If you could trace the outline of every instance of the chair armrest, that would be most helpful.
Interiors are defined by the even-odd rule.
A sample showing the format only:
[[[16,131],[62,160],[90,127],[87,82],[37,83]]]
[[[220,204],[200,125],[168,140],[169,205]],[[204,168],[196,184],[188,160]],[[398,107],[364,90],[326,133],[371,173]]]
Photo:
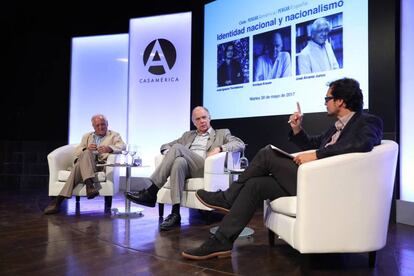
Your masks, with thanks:
[[[356,196],[362,191],[358,188],[363,188],[365,182],[369,181],[369,177],[372,173],[364,173],[363,169],[367,165],[363,158],[364,153],[350,153],[326,158],[309,162],[299,166],[297,177],[297,218],[306,218],[313,217],[318,220],[325,220],[327,216],[336,211],[340,212],[349,208],[350,203],[353,199],[352,194],[357,193]],[[353,182],[353,176],[358,173],[358,177]],[[334,217],[341,217],[338,212]],[[361,194],[364,198],[367,194]]]
[[[211,174],[218,173],[224,173],[224,166],[226,159],[226,152],[221,152],[214,155],[210,156],[205,159],[204,172],[204,174],[209,173],[213,173]]]
[[[224,173],[226,168],[229,169],[235,169],[239,168],[239,166],[240,152],[220,152],[220,153],[210,156],[206,158],[205,163],[204,173],[217,174],[222,174]]]
[[[109,154],[107,159],[106,162],[107,164],[111,164],[120,163],[121,155],[122,154],[115,154],[111,153],[113,154]]]
[[[48,161],[49,171],[49,186],[56,182],[58,179],[58,172],[61,170],[66,170],[73,165],[75,148],[76,148],[76,144],[71,144],[69,145],[65,145],[58,148],[49,153],[47,157]]]

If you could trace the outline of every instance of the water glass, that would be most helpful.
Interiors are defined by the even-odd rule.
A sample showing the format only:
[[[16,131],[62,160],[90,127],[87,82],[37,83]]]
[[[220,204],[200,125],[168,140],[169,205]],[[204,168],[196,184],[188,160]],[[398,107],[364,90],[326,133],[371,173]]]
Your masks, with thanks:
[[[128,160],[128,147],[126,146],[121,152],[121,153],[124,157],[123,158],[123,163],[125,166],[128,162],[127,158]]]
[[[247,146],[247,144],[245,144],[245,147],[242,152],[242,156],[239,161],[240,163],[240,169],[245,170],[249,165],[249,161],[245,155],[245,149]]]

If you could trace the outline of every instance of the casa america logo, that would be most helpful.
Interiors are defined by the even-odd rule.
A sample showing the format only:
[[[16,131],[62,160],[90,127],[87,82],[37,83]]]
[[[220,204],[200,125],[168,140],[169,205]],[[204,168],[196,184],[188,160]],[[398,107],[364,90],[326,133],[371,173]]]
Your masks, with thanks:
[[[146,83],[163,83],[178,82],[179,78],[176,76],[172,76],[168,74],[173,68],[176,62],[177,54],[176,49],[172,43],[168,39],[159,38],[152,41],[146,46],[143,57],[143,63],[147,71],[154,75],[158,75],[155,77],[140,78],[139,82],[143,84]]]
[[[143,61],[144,65],[149,72],[155,75],[164,75],[172,69],[175,64],[177,55],[176,50],[173,44],[169,40],[160,38],[155,40],[154,40],[147,45],[144,52]]]

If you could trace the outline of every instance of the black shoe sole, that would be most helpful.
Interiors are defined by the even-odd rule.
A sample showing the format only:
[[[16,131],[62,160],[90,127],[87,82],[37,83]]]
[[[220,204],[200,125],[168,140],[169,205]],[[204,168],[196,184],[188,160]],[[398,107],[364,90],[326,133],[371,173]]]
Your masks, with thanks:
[[[223,207],[212,205],[209,204],[204,201],[203,200],[196,192],[196,196],[199,201],[204,205],[208,207],[222,212],[226,214],[229,213],[229,209],[227,209]]]
[[[45,215],[49,215],[56,214],[60,212],[60,209],[52,209],[54,210],[44,211],[43,214]]]
[[[131,197],[127,194],[126,193],[126,198],[132,202],[136,204],[143,205],[149,207],[154,207],[156,206],[156,202],[152,203],[153,202],[146,202],[140,201],[136,199]]]
[[[203,256],[198,256],[187,254],[189,253],[182,252],[182,256],[188,259],[195,260],[205,260],[217,257],[218,258],[222,258],[231,257],[231,250],[227,250],[229,251],[222,251],[216,252]]]
[[[176,224],[172,226],[164,227],[160,226],[159,229],[161,231],[168,231],[176,228],[180,228],[181,226],[181,222],[180,224]]]
[[[99,196],[99,192],[95,193],[94,193],[90,195],[87,195],[87,199],[92,199],[98,196]]]

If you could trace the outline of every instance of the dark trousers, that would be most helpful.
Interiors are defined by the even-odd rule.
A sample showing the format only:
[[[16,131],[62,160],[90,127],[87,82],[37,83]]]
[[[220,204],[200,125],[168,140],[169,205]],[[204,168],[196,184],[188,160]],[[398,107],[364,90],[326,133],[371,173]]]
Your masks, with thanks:
[[[232,206],[229,213],[223,219],[220,224],[216,234],[218,238],[224,238],[233,242],[252,218],[259,203],[267,199],[272,200],[284,196],[296,196],[296,184],[298,167],[293,161],[267,146],[258,152],[247,169],[242,173],[237,181],[231,185],[229,189],[224,192],[225,198]]]

